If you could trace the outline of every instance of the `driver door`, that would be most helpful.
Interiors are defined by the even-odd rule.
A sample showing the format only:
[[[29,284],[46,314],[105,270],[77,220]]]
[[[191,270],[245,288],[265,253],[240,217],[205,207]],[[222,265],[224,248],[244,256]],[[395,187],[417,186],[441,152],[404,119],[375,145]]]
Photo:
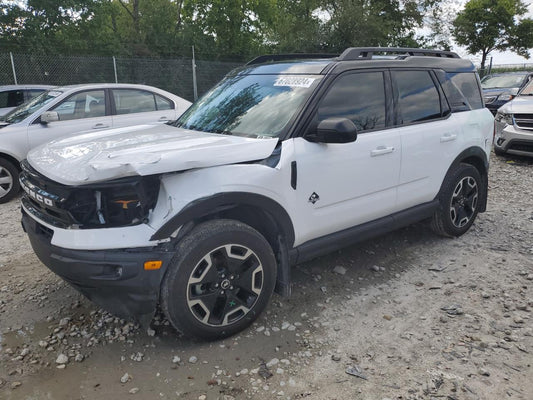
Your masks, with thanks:
[[[401,141],[397,130],[388,128],[390,116],[388,115],[386,81],[388,77],[385,71],[346,73],[337,78],[318,105],[312,126],[316,126],[322,120],[333,117],[344,117],[353,121],[358,129],[358,136],[355,142],[335,144],[313,143],[301,138],[294,139],[295,155],[298,170],[297,197],[296,224],[299,230],[297,245],[311,239],[329,234],[391,214],[396,210],[396,200],[401,158]]]

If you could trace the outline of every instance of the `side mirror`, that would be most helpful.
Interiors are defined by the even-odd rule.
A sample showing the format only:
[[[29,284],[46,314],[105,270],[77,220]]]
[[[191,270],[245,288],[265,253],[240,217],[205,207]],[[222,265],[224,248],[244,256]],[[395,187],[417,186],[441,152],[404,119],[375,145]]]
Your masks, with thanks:
[[[59,120],[59,116],[57,112],[55,111],[46,111],[41,114],[40,119],[42,124],[46,124],[50,122],[60,121]]]
[[[329,118],[320,122],[317,127],[315,132],[309,133],[304,138],[311,142],[322,143],[345,143],[354,142],[357,137],[357,129],[353,121],[347,118],[338,118]]]

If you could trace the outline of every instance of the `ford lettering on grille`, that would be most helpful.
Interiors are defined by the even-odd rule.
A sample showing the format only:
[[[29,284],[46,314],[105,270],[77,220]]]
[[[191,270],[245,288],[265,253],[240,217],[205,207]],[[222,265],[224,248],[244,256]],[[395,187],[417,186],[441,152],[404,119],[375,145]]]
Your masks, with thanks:
[[[55,207],[55,200],[57,200],[57,196],[49,193],[37,187],[24,179],[21,179],[20,182],[23,189],[29,197],[40,203],[50,207]]]

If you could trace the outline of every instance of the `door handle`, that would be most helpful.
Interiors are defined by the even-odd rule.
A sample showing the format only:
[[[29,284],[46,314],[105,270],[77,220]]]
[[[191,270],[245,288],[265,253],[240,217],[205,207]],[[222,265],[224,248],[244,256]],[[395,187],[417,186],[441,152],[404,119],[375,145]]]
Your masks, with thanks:
[[[169,121],[169,118],[165,116],[163,116],[159,118],[158,122],[164,122]]]
[[[98,123],[92,126],[93,129],[98,129],[107,128],[110,126],[103,123]]]
[[[457,135],[455,134],[450,134],[448,133],[443,136],[440,137],[440,141],[441,143],[446,142],[452,141],[456,139],[457,137]]]
[[[377,148],[371,151],[371,156],[373,157],[382,155],[386,154],[391,153],[394,151],[394,147],[392,147],[378,146]]]

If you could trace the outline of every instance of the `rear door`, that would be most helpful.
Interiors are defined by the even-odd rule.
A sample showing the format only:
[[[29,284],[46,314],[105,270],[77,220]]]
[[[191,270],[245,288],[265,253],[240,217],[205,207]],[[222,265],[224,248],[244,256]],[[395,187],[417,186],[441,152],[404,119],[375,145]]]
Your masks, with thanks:
[[[113,123],[114,127],[120,127],[141,124],[161,124],[176,119],[176,107],[173,101],[165,97],[147,90],[133,89],[112,89],[112,94],[115,110],[113,118]]]
[[[398,205],[400,209],[404,209],[433,200],[441,185],[443,176],[459,152],[461,145],[461,125],[454,122],[450,115],[450,109],[433,73],[429,70],[393,70],[391,74],[396,95],[396,122],[402,143],[402,155],[400,179],[398,189]]]

